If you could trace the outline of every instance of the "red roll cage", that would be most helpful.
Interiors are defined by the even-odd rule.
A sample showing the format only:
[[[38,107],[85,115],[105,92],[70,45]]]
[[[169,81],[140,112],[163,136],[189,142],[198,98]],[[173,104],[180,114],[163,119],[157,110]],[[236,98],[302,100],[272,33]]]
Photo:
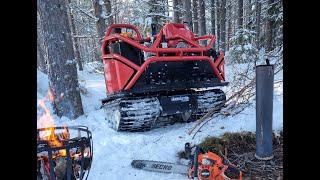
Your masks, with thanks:
[[[207,35],[198,37],[194,37],[194,36],[191,31],[185,30],[185,25],[181,24],[175,24],[171,23],[164,26],[160,31],[154,38],[155,40],[150,48],[146,46],[141,44],[141,42],[150,42],[152,38],[148,37],[143,39],[139,31],[135,26],[127,24],[114,24],[110,26],[107,31],[101,47],[102,53],[102,58],[104,62],[110,59],[114,59],[119,61],[123,63],[136,71],[129,83],[124,87],[124,90],[128,90],[133,87],[133,86],[142,74],[145,71],[149,64],[156,62],[164,61],[168,62],[173,61],[208,61],[219,80],[225,81],[224,66],[224,53],[220,50],[220,55],[214,60],[210,57],[203,54],[209,51],[213,46],[216,39],[214,35]],[[145,52],[149,52],[154,54],[154,56],[147,58],[141,66],[136,65],[136,64],[124,57],[118,54],[112,53],[107,53],[106,46],[117,41],[122,41],[135,47]],[[163,48],[161,46],[161,38],[165,35],[164,28],[171,26],[171,33],[175,35],[165,38],[166,41],[183,41],[187,43],[190,47],[186,48],[171,48],[173,47]],[[117,33],[112,32],[117,28],[124,28],[133,30],[137,35],[131,38],[122,36]],[[209,40],[209,43],[205,46],[201,46],[199,42],[202,40]],[[175,56],[160,56],[164,53],[175,53]],[[187,53],[196,53],[200,55],[191,55],[193,56],[184,55]],[[172,30],[177,31],[173,33]],[[190,32],[192,35],[190,38]]]

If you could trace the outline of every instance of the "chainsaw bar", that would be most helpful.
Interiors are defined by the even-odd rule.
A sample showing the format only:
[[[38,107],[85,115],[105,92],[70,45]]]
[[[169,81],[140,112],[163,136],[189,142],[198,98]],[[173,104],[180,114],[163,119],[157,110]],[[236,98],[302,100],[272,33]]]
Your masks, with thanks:
[[[171,163],[167,162],[163,162],[146,160],[133,160],[131,164],[133,168],[139,169],[156,172],[169,173],[173,173],[182,174],[186,175],[188,172],[188,167],[187,165]]]

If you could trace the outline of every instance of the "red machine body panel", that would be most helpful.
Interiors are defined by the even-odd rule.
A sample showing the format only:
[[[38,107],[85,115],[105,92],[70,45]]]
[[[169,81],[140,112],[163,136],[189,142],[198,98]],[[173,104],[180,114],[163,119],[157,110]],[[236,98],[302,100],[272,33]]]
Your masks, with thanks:
[[[125,85],[134,72],[133,69],[121,62],[114,60],[109,60],[104,62],[105,80],[106,85],[108,94],[109,93],[112,93],[117,92],[121,90],[125,87]]]
[[[182,24],[175,24],[171,23],[164,26],[154,38],[152,46],[148,47],[140,43],[143,42],[150,42],[152,38],[148,37],[143,39],[135,26],[124,24],[114,24],[109,27],[107,31],[101,47],[105,73],[105,79],[107,91],[108,94],[112,94],[124,90],[130,90],[141,76],[152,63],[159,62],[200,61],[208,61],[217,78],[223,82],[225,81],[224,66],[224,53],[221,51],[219,55],[215,60],[210,57],[203,54],[208,51],[214,46],[215,36],[209,35],[197,37]],[[153,56],[146,58],[142,64],[138,65],[125,57],[111,51],[109,45],[116,42],[123,42],[144,52],[148,52],[153,54]],[[125,37],[115,32],[115,28],[124,28],[132,31],[134,35],[131,37]],[[179,42],[184,42],[187,47],[179,48],[173,47]],[[164,36],[167,43],[168,41],[168,45],[166,48],[162,48],[161,41]],[[201,46],[199,43],[200,40],[209,40],[207,46]],[[163,56],[164,53],[176,54],[173,56]],[[191,52],[197,55],[190,56]]]
[[[190,39],[194,41],[194,34],[190,31],[182,24],[167,24],[161,29],[163,29],[163,33],[167,39],[174,39],[176,36],[176,34],[183,35],[185,38]],[[174,40],[169,42],[168,46],[171,47],[175,46],[179,41],[180,40]]]

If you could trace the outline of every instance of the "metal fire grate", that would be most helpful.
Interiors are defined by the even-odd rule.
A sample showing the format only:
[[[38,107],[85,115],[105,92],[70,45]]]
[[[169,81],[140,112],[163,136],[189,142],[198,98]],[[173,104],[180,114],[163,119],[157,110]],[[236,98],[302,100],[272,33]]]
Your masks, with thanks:
[[[61,147],[52,147],[48,141],[41,138],[41,135],[47,131],[48,131],[48,128],[42,128],[37,130],[37,179],[46,180],[44,179],[53,180],[57,180],[61,179],[70,180],[80,180],[87,179],[90,171],[93,155],[93,146],[92,135],[86,126],[71,126],[67,127],[54,127],[54,135],[58,137],[62,131],[66,131],[69,135],[58,139],[61,143]]]

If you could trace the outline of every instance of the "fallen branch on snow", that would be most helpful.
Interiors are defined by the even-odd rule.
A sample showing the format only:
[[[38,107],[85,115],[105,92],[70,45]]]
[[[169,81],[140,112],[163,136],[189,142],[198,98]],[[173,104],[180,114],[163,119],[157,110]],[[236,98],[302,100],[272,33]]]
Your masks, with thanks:
[[[224,111],[223,108],[218,115],[222,114],[227,116],[231,114],[231,113],[228,112],[228,110],[235,108],[236,105],[240,98],[246,95],[247,95],[246,99],[248,99],[248,100],[255,95],[254,93],[250,93],[254,87],[256,78],[253,78],[249,83],[244,86],[238,91],[233,94],[226,100],[226,104],[233,99],[237,98],[236,99],[236,100],[227,105],[227,109],[226,107]],[[192,138],[193,139],[203,126],[213,119],[214,118],[206,119],[216,112],[222,108],[222,106],[217,106],[219,107],[216,107],[211,110],[206,114],[199,119],[196,125],[189,130],[188,134],[191,135],[194,130],[199,126],[200,126],[194,134]],[[273,74],[276,74],[282,70],[282,68],[280,68]],[[275,83],[280,83],[283,81],[278,81],[274,83],[277,84]],[[249,91],[249,94],[243,94],[248,91]]]
[[[219,111],[222,107],[224,105],[219,105],[221,106],[218,106],[212,109],[198,120],[196,121],[198,121],[196,125],[192,128],[189,130],[188,134],[190,135],[195,128],[199,125],[208,117],[209,117],[215,112]]]

